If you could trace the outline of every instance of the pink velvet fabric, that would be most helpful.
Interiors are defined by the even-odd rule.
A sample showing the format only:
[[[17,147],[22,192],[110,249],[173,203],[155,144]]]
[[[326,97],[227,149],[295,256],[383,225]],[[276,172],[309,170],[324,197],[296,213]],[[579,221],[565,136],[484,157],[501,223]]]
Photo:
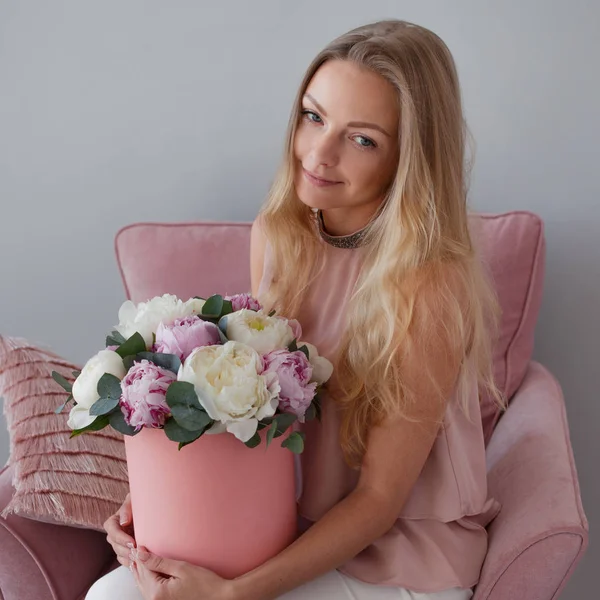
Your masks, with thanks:
[[[490,545],[474,600],[547,600],[557,597],[588,545],[588,523],[582,507],[577,475],[571,447],[563,396],[557,381],[541,364],[531,363],[525,378],[506,413],[500,419],[487,450],[489,483],[490,491],[502,503],[503,509],[489,527]]]
[[[250,291],[249,255],[250,241],[250,223],[205,222],[201,223],[139,223],[125,227],[118,232],[115,241],[115,250],[127,297],[135,302],[145,301],[153,296],[171,292],[184,300],[197,295],[205,297],[218,293],[231,295]]]
[[[496,215],[473,215],[470,220],[474,239],[480,249],[482,258],[494,282],[502,312],[498,338],[494,347],[494,376],[497,384],[508,400],[512,398],[522,381],[531,358],[534,344],[534,332],[542,298],[545,260],[545,246],[543,222],[537,215],[522,210]],[[482,398],[482,418],[486,443],[490,438],[500,414],[499,407],[488,398]]]
[[[82,600],[92,582],[114,565],[114,555],[103,534],[95,531],[49,524],[14,515],[4,519],[0,518],[0,600]],[[12,472],[9,467],[0,476],[0,510],[7,506],[14,491],[11,484]]]

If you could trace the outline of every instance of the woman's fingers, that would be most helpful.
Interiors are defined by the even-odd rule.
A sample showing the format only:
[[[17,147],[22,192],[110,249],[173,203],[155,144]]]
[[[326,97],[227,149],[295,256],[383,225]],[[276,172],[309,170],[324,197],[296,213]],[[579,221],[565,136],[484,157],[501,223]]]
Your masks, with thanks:
[[[110,516],[104,524],[104,529],[106,530],[108,539],[111,544],[119,544],[126,547],[131,543],[135,548],[135,539],[122,528],[119,522],[119,514]]]
[[[108,540],[121,564],[126,564],[127,567],[131,561],[131,553],[133,549],[133,546],[129,547],[114,543]]]
[[[121,565],[130,569],[132,561],[128,558],[123,558],[119,556],[117,556],[117,560]]]
[[[119,523],[121,526],[130,525],[132,524],[132,512],[130,496],[128,493],[125,500],[120,508],[119,513]]]
[[[121,511],[113,515],[104,523],[104,527],[107,533],[107,541],[112,547],[117,557],[118,562],[123,566],[130,567],[132,561],[130,557],[131,552],[136,546],[135,539],[126,532],[123,529],[119,522],[122,517]]]

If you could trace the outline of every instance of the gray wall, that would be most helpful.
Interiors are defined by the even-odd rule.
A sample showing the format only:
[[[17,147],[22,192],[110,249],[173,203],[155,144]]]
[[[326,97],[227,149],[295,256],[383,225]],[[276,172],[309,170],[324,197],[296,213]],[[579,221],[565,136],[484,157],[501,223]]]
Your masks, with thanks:
[[[597,373],[600,350],[600,225],[598,163],[600,88],[598,81],[600,4],[588,1],[513,0],[493,3],[480,0],[428,1],[341,0],[290,2],[267,0],[226,2],[106,0],[101,2],[4,0],[0,5],[0,277],[0,332],[45,343],[70,359],[80,362],[97,349],[124,296],[113,256],[112,238],[119,227],[137,220],[252,219],[264,196],[278,160],[289,107],[304,67],[321,46],[345,29],[383,17],[402,17],[430,27],[446,40],[457,61],[463,85],[467,116],[479,147],[472,189],[473,208],[484,210],[530,209],[542,215],[547,225],[548,267],[545,297],[537,334],[536,357],[552,369],[564,387],[584,500],[594,536],[600,530],[600,480],[597,465],[600,449]],[[591,598],[597,582],[600,546],[593,544],[563,598]],[[8,439],[0,426],[0,462],[8,456]]]

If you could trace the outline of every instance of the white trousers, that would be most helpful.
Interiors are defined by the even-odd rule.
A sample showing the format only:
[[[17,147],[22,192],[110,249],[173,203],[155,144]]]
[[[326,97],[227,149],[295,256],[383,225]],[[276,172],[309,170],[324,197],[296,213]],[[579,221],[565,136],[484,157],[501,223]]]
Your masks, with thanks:
[[[471,590],[460,589],[456,588],[434,593],[420,593],[409,591],[403,588],[378,586],[364,583],[344,575],[336,571],[331,571],[323,576],[289,592],[279,598],[283,600],[470,600],[473,594]],[[97,581],[91,588],[86,596],[85,600],[144,600],[136,585],[134,577],[128,568],[121,566]]]

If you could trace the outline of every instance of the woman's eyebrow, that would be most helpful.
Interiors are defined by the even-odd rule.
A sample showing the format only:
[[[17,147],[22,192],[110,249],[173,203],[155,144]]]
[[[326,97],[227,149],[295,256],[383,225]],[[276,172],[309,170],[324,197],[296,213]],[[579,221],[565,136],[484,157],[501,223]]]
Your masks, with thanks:
[[[352,122],[348,123],[348,127],[364,128],[373,129],[378,131],[391,138],[391,134],[387,132],[384,128],[376,124],[368,122],[364,122]],[[327,117],[327,114],[323,107],[317,102],[315,98],[308,93],[306,93],[305,96],[319,111],[324,117]]]

